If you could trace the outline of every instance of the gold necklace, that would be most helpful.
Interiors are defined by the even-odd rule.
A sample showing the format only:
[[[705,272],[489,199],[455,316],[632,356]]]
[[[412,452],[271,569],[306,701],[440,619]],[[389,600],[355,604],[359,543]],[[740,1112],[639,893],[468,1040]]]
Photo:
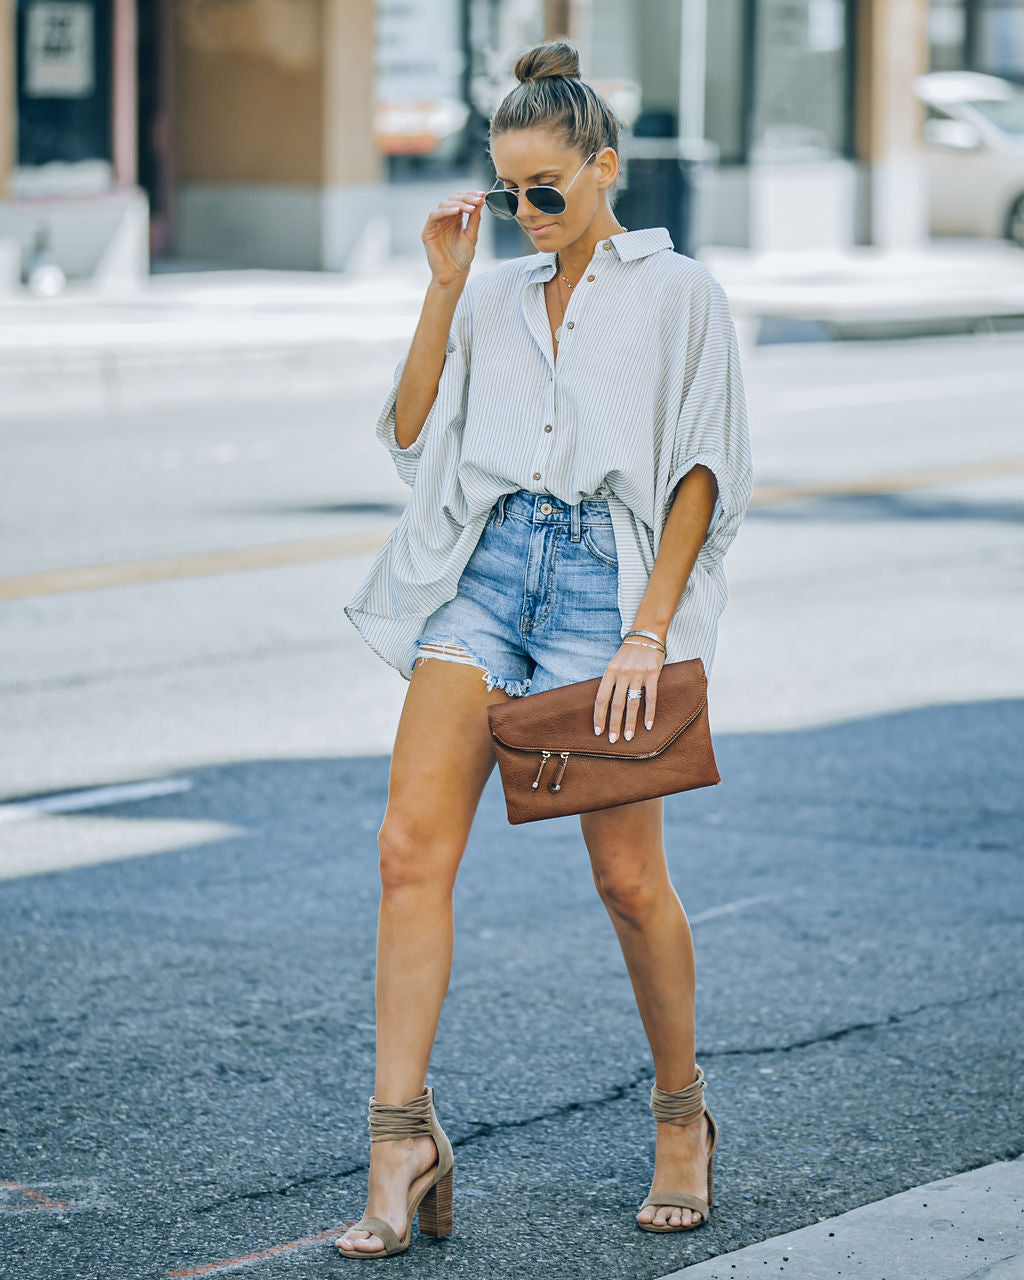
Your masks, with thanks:
[[[556,261],[557,273],[566,284],[570,292],[574,289],[579,282],[571,283],[561,270],[560,257],[556,251],[555,257]],[[554,332],[554,337],[556,342],[560,342],[562,335],[562,328],[568,303],[568,299],[562,306],[562,314],[559,323]],[[558,289],[559,302],[562,303],[561,290]],[[625,228],[620,229],[624,232],[628,230]]]

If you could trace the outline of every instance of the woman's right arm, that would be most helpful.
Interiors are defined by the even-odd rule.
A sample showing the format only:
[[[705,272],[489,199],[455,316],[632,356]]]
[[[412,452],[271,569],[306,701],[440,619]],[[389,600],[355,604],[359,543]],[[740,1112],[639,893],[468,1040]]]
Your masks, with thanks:
[[[395,439],[400,448],[407,449],[417,440],[437,395],[441,376],[445,363],[448,338],[457,304],[467,280],[478,237],[484,191],[459,192],[442,202],[429,216],[421,237],[431,270],[431,277],[420,316],[398,386],[394,410]],[[468,213],[467,225],[463,228],[463,213]]]

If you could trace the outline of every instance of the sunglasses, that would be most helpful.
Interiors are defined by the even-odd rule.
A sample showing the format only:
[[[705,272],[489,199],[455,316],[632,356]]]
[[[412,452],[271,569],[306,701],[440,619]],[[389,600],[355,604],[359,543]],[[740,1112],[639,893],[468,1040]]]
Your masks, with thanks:
[[[542,185],[527,188],[525,194],[528,201],[540,214],[553,216],[561,214],[565,211],[566,205],[564,194],[554,186]],[[518,188],[495,188],[485,194],[485,203],[492,213],[503,219],[514,219],[517,214],[519,201]],[[591,154],[570,181],[565,190],[569,190],[582,170],[597,153]]]

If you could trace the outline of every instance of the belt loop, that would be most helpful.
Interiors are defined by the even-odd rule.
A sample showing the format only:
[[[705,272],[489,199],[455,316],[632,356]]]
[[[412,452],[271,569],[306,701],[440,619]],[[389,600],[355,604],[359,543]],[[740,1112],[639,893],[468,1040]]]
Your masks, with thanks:
[[[496,517],[495,524],[500,525],[504,522],[506,511],[506,507],[508,500],[511,495],[508,493],[503,493],[498,499],[495,505]]]
[[[578,543],[581,541],[581,503],[576,503],[570,507],[570,518],[571,542]]]

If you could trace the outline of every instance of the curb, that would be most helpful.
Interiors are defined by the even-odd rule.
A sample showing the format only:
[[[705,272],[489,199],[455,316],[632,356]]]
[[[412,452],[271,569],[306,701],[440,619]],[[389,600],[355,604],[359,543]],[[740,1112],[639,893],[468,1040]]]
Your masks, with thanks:
[[[926,1184],[811,1225],[670,1273],[661,1280],[753,1280],[780,1273],[791,1280],[842,1280],[853,1275],[868,1280],[1020,1280],[1024,1275],[1024,1155]]]

